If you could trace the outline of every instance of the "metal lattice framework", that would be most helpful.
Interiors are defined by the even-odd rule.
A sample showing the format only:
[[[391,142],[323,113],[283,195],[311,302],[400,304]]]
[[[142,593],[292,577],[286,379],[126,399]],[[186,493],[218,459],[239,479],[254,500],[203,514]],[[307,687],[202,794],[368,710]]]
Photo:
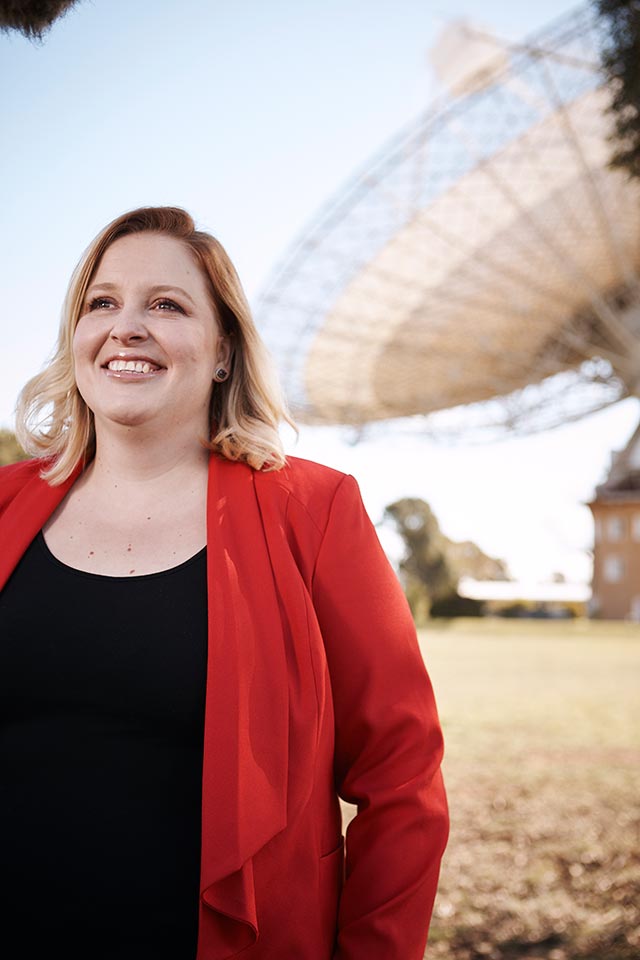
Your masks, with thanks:
[[[256,317],[277,364],[294,414],[300,422],[351,426],[357,428],[403,417],[435,437],[475,439],[542,430],[581,417],[640,392],[640,185],[610,167],[612,119],[607,109],[611,97],[600,68],[601,26],[589,4],[520,44],[507,46],[468,26],[462,55],[477,66],[456,78],[451,90],[389,144],[323,211],[292,247],[258,300]],[[453,62],[444,37],[436,53]],[[484,41],[485,58],[475,56]]]

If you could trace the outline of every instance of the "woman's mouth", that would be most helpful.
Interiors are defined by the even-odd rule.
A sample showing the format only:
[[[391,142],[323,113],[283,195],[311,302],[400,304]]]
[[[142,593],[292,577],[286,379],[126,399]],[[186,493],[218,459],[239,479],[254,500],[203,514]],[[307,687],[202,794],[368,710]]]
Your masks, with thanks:
[[[117,359],[110,361],[107,365],[107,369],[114,372],[126,371],[140,373],[148,373],[162,368],[147,361],[136,361],[132,360],[126,361]]]
[[[150,379],[161,373],[166,369],[146,359],[133,359],[129,360],[119,359],[114,359],[109,361],[102,368],[109,377],[126,380],[135,380]]]

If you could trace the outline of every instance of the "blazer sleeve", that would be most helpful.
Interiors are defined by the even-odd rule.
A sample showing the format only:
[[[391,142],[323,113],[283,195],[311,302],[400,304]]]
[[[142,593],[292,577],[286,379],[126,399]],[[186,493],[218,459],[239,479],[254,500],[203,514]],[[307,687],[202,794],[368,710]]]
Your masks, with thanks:
[[[322,630],[331,679],[336,728],[335,773],[337,793],[344,801],[357,805],[357,813],[346,830],[346,873],[339,911],[337,947],[333,960],[422,960],[449,826],[447,802],[441,772],[443,740],[432,687],[420,652],[412,616],[397,577],[384,552],[364,507],[355,478],[346,475],[336,491],[316,562],[313,583],[314,603]]]

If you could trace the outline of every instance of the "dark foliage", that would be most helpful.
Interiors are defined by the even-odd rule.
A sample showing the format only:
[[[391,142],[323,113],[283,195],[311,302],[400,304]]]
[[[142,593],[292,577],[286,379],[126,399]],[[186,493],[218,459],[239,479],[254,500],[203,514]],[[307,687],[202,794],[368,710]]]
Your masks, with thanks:
[[[453,541],[443,534],[436,518],[428,504],[420,498],[403,498],[385,507],[385,520],[392,520],[405,546],[405,555],[400,564],[400,577],[415,621],[418,626],[424,626],[430,617],[450,618],[468,616],[473,617],[482,616],[486,613],[484,602],[460,595],[457,589],[460,578],[466,576],[481,580],[510,580],[508,569],[504,561],[490,557],[471,541]]]
[[[62,17],[78,0],[0,0],[0,31],[17,30],[29,39],[42,40],[45,34],[50,28],[55,20]]]
[[[419,498],[404,498],[385,507],[385,518],[393,520],[397,531],[404,540],[406,555],[399,565],[406,595],[416,623],[421,624],[427,621],[431,604],[434,600],[456,592],[457,578],[446,557],[446,540],[440,530],[438,522],[427,503]]]
[[[640,177],[640,0],[594,0],[595,8],[604,25],[606,33],[602,56],[602,65],[613,92],[611,109],[615,118],[614,153],[612,157],[612,166],[625,169],[631,177]]]
[[[12,432],[3,428],[0,431],[0,466],[16,462],[27,458],[27,454],[23,450]]]
[[[432,603],[430,611],[430,617],[435,618],[478,617],[484,615],[484,602],[478,599],[462,596],[457,593],[455,593],[436,600]]]

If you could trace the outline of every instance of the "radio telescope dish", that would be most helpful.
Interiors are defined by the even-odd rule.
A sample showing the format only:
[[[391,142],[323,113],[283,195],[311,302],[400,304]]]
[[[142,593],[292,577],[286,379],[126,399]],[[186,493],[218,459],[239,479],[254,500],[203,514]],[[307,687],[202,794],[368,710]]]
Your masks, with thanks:
[[[538,431],[581,417],[640,392],[640,185],[609,165],[613,119],[607,111],[611,96],[599,63],[603,29],[589,4],[520,43],[507,45],[479,29],[459,22],[448,25],[431,57],[447,92],[380,152],[323,210],[286,255],[258,300],[256,316],[280,371],[294,416],[302,423],[364,427],[377,422],[419,415],[420,428],[437,436],[475,439]]]

